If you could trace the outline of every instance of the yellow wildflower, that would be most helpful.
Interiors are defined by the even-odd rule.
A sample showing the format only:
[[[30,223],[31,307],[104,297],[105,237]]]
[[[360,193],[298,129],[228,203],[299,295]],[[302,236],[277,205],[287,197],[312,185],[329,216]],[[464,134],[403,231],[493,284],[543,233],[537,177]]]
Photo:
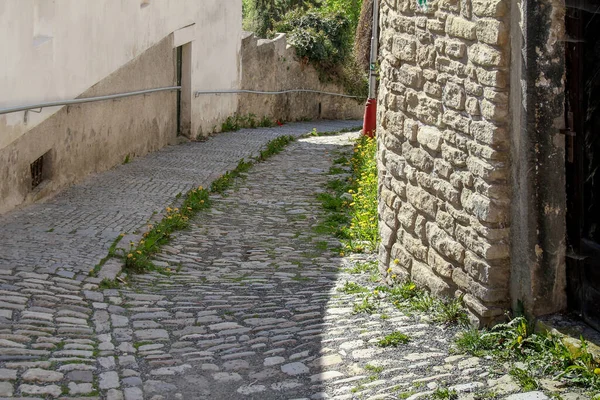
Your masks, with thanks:
[[[142,252],[138,250],[138,251],[135,252],[140,255],[142,254]]]
[[[198,190],[203,190],[203,188],[204,187],[200,186],[199,185]]]
[[[594,370],[594,374],[599,375],[600,375],[600,368],[595,368]]]
[[[339,255],[343,257],[344,256],[344,252],[340,252]]]
[[[167,207],[166,210],[169,214],[172,210],[170,207]]]
[[[397,275],[395,274],[391,276],[392,279],[396,279]]]
[[[400,260],[399,262],[399,259],[395,258],[397,259],[394,259],[393,263],[394,261],[394,265],[395,263],[396,265],[399,264]]]
[[[522,343],[523,339],[523,337],[522,336],[518,336],[517,338],[517,342],[520,344]]]
[[[129,258],[132,258],[133,256],[134,255],[130,253],[126,256]]]
[[[387,269],[387,272],[388,274],[392,272],[392,268],[391,267]]]

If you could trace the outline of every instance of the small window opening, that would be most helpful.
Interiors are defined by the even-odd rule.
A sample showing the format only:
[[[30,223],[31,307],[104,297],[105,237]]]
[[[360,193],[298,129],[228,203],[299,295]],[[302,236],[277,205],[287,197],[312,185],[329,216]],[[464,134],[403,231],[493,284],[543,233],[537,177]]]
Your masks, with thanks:
[[[32,189],[34,189],[42,183],[44,175],[43,167],[44,163],[44,156],[41,156],[30,165],[31,177]]]
[[[321,118],[322,110],[322,104],[323,103],[319,102],[318,107],[318,114],[319,118]]]

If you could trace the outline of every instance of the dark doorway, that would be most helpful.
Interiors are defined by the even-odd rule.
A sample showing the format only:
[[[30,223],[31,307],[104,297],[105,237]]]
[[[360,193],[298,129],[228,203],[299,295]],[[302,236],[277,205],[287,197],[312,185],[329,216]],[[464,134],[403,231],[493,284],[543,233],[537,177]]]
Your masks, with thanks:
[[[567,32],[566,49],[567,88],[566,99],[566,162],[567,184],[567,230],[568,234],[567,281],[569,305],[572,310],[577,313],[589,324],[600,330],[600,139],[600,0],[567,0],[566,28]]]

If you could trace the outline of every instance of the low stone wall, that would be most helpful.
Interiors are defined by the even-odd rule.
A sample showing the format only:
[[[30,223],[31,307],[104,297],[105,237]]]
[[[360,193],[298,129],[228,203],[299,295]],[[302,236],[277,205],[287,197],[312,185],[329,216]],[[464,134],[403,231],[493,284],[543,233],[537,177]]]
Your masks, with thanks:
[[[380,186],[380,270],[389,282],[393,274],[399,278],[410,278],[439,296],[463,296],[474,322],[489,323],[500,317],[509,306],[510,177],[508,120],[510,48],[509,44],[510,4],[508,0],[430,0],[427,8],[420,7],[415,0],[382,1],[381,8],[381,81],[378,102],[378,118]]]
[[[259,39],[252,33],[247,32],[242,39],[241,58],[241,89],[268,91],[277,91],[291,89],[307,89],[338,93],[344,93],[343,88],[333,84],[326,84],[321,82],[317,72],[313,67],[298,59],[295,49],[287,44],[286,34],[280,34],[272,40]],[[290,93],[277,95],[241,94],[239,99],[238,114],[242,115],[253,114],[260,118],[266,116],[272,118],[289,121],[304,119],[361,119],[364,112],[364,102],[349,98],[311,93]]]

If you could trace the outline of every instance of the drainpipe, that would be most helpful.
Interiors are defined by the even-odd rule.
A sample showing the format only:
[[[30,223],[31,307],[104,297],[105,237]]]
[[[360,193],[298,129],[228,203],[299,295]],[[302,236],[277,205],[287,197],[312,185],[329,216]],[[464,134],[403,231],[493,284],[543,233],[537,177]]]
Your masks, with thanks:
[[[370,60],[369,91],[369,97],[367,100],[363,125],[363,134],[370,137],[374,136],[376,128],[376,108],[377,104],[376,95],[377,76],[376,71],[376,66],[378,51],[378,32],[379,10],[379,0],[373,0],[373,19],[371,45]]]

